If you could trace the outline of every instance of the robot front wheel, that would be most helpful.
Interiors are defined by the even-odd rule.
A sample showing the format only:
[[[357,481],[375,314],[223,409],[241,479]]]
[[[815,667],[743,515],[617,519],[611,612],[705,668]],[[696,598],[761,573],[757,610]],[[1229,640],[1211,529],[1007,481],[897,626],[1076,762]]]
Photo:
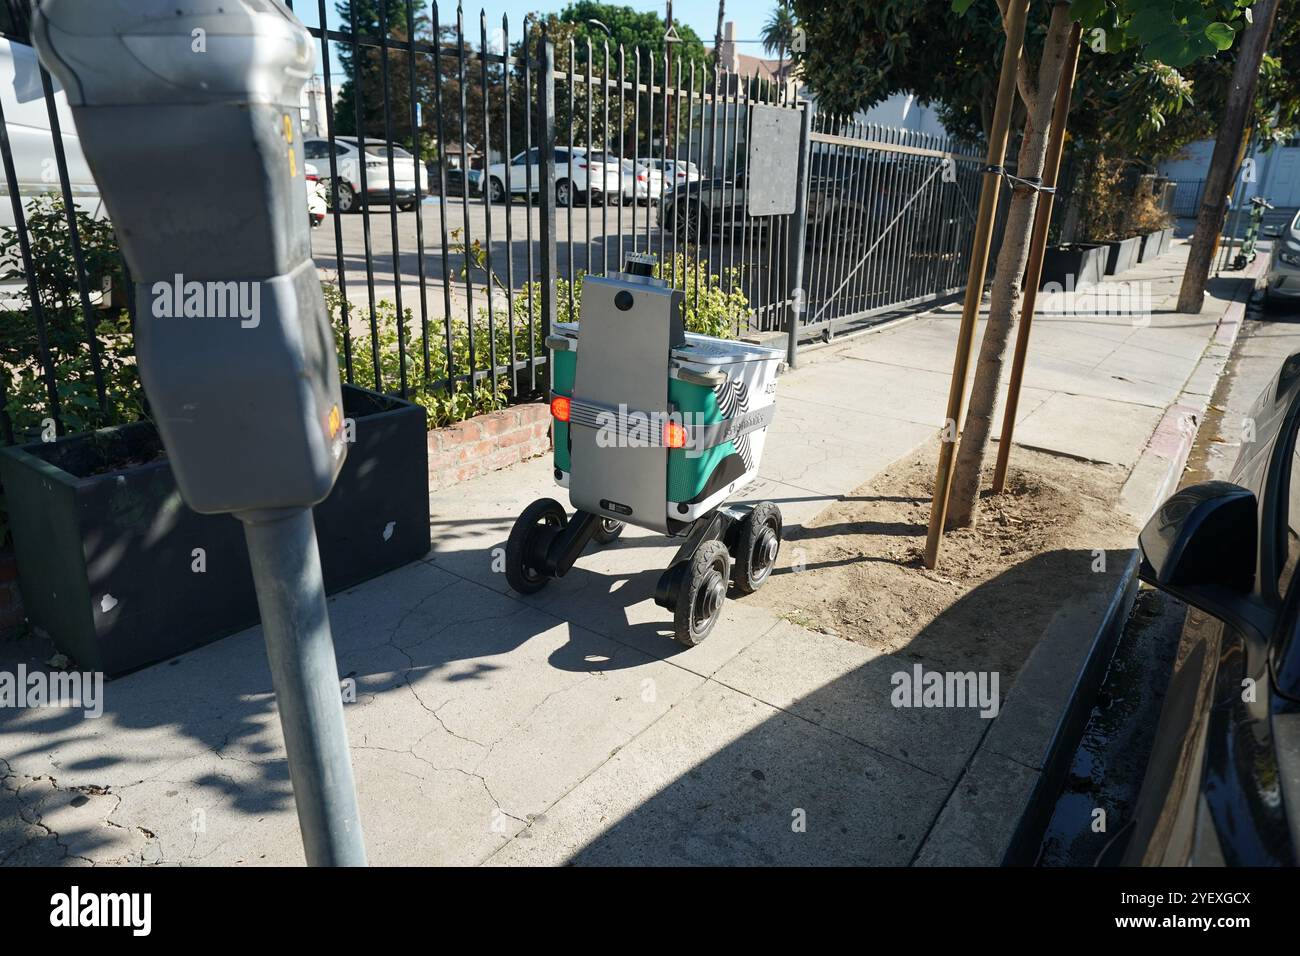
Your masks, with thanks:
[[[509,586],[520,594],[531,594],[541,590],[556,573],[562,574],[569,565],[557,570],[552,565],[548,571],[548,552],[553,540],[568,528],[569,518],[563,505],[553,499],[545,498],[533,502],[522,512],[512,528],[505,548],[505,570]],[[624,523],[615,519],[599,518],[591,532],[591,539],[602,545],[610,544],[623,533]],[[589,520],[594,516],[585,516]]]

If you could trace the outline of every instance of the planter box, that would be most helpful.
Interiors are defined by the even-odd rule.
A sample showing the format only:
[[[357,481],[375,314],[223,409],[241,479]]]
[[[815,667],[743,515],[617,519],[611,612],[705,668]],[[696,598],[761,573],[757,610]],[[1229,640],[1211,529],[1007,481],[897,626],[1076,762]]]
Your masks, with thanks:
[[[1118,275],[1130,269],[1137,264],[1141,245],[1141,237],[1133,237],[1127,239],[1115,241],[1107,241],[1102,244],[1108,248],[1107,263],[1105,269],[1105,275]]]
[[[1142,263],[1148,263],[1154,261],[1161,253],[1160,245],[1162,240],[1163,230],[1141,236],[1141,246],[1138,261]]]
[[[241,523],[230,515],[197,515],[182,502],[155,428],[149,423],[139,423],[2,450],[0,464],[27,617],[82,667],[117,675],[175,655],[255,624],[259,618]],[[426,555],[430,545],[424,410],[419,406],[344,385],[344,416],[355,421],[355,437],[331,494],[314,509],[326,590],[335,592]]]
[[[1161,231],[1160,235],[1161,237],[1157,255],[1163,255],[1168,252],[1171,246],[1174,233],[1174,229],[1170,227]]]
[[[1041,288],[1054,284],[1063,290],[1072,290],[1084,285],[1095,285],[1101,282],[1105,272],[1108,250],[1105,245],[1089,243],[1076,243],[1068,245],[1048,247],[1045,252]]]

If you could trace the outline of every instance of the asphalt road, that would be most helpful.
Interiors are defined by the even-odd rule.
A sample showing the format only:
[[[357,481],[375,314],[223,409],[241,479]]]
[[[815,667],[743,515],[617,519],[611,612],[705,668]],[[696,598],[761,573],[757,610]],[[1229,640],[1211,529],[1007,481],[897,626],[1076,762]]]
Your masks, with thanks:
[[[1040,866],[1092,866],[1111,834],[1090,831],[1091,808],[1103,807],[1110,822],[1126,820],[1137,800],[1187,606],[1161,593],[1144,588],[1120,638],[1061,791],[1041,848]],[[1257,292],[1198,434],[1181,484],[1214,479],[1227,480],[1240,450],[1244,421],[1252,406],[1286,357],[1300,350],[1300,311],[1264,310],[1261,292]]]
[[[388,206],[375,206],[365,214],[328,214],[324,222],[313,230],[313,255],[325,281],[336,281],[341,268],[350,302],[365,303],[373,282],[376,299],[396,300],[396,261],[400,261],[403,308],[413,308],[418,320],[420,279],[419,232],[423,233],[425,292],[430,321],[441,320],[450,298],[451,314],[464,319],[472,296],[476,309],[484,307],[489,265],[494,276],[495,302],[504,305],[504,286],[521,289],[529,279],[541,277],[539,208],[519,202],[487,205],[481,199],[452,197],[445,206],[437,199],[426,200],[419,213],[394,211]],[[656,207],[610,205],[557,209],[556,245],[560,276],[617,268],[621,257],[634,251],[661,251]],[[466,290],[466,247],[482,253],[470,271],[472,291]],[[678,246],[666,231],[662,245],[671,254]]]

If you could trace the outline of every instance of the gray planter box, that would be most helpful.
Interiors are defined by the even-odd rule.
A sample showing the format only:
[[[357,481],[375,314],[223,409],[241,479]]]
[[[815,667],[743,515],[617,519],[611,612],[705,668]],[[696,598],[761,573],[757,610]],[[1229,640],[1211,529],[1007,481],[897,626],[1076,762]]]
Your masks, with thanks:
[[[151,423],[138,423],[0,450],[0,464],[27,618],[81,667],[116,675],[156,662],[256,624],[259,615],[240,521],[229,515],[200,515],[183,504],[157,434]],[[420,406],[344,385],[344,414],[356,422],[356,436],[331,494],[313,510],[327,591],[344,589],[425,555],[430,545],[425,412]]]
[[[1108,250],[1107,264],[1105,270],[1105,275],[1118,275],[1130,269],[1137,264],[1141,245],[1142,237],[1134,237],[1116,241],[1108,241],[1104,243]]]
[[[1138,261],[1142,263],[1148,263],[1154,261],[1161,253],[1160,247],[1164,230],[1160,230],[1141,236],[1141,246]]]
[[[1163,255],[1168,252],[1171,246],[1174,230],[1171,226],[1161,231],[1161,238],[1158,253],[1158,255]]]
[[[1074,243],[1061,246],[1051,246],[1046,248],[1040,289],[1055,284],[1063,290],[1075,289],[1085,284],[1095,285],[1101,282],[1104,275],[1109,251],[1105,245],[1093,243]]]

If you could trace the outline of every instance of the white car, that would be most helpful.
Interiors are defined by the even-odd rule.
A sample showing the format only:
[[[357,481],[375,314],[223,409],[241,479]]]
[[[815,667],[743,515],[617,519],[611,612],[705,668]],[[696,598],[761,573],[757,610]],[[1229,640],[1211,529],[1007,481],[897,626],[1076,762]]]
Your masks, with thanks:
[[[637,181],[636,200],[645,203],[657,203],[662,201],[665,188],[665,178],[663,173],[657,165],[657,160],[641,158],[635,161],[637,172]],[[644,172],[645,178],[641,178]]]
[[[418,172],[420,196],[428,196],[428,175],[422,164],[417,168],[414,156],[400,146],[392,145],[393,167],[393,183],[390,191],[388,160],[389,145],[377,140],[366,140],[364,148],[365,189],[363,194],[361,175],[361,148],[356,137],[335,136],[333,148],[338,177],[338,206],[340,212],[352,212],[369,203],[396,203],[402,211],[412,211],[417,203],[416,180]],[[305,137],[304,142],[304,159],[314,164],[327,181],[330,174],[331,141],[320,137]],[[331,191],[327,182],[327,194]]]
[[[602,152],[590,153],[585,147],[555,148],[556,184],[556,201],[559,206],[583,203],[589,191],[592,204],[616,200],[622,193],[622,182],[617,159]],[[534,148],[514,156],[510,163],[510,196],[527,194],[531,174],[531,196],[538,193],[541,180],[540,149]],[[493,163],[487,169],[487,197],[489,202],[496,203],[506,201],[506,163]]]
[[[50,122],[35,51],[23,26],[18,26],[8,6],[0,4],[0,93],[22,205],[40,195],[62,196],[61,186],[53,161],[54,154]],[[64,90],[54,80],[54,98],[73,201],[79,210],[95,218],[107,218],[99,192],[82,152]],[[11,202],[6,195],[0,202],[0,228],[15,226]],[[1,176],[0,186],[7,186]]]
[[[314,227],[319,226],[324,219],[328,208],[326,188],[320,177],[316,166],[310,163],[304,163],[304,170],[310,226]]]
[[[682,160],[666,159],[643,159],[638,162],[660,172],[669,189],[700,181],[702,177],[698,167],[692,162]]]

